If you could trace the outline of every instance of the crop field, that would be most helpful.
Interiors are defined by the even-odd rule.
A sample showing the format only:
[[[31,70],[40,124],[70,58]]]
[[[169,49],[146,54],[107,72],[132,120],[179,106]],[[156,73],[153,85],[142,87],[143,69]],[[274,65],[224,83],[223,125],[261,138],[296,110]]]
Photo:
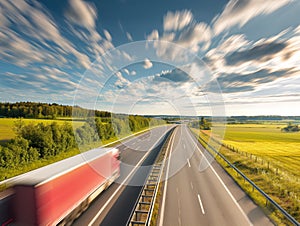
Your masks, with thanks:
[[[15,122],[19,120],[20,119],[12,118],[0,118],[0,142],[4,142],[11,139],[15,137],[15,133],[13,129],[14,127]],[[57,124],[62,124],[66,122],[72,124],[73,122],[73,125],[75,129],[83,125],[84,122],[80,121],[76,121],[72,122],[73,121],[69,118],[65,120],[61,119],[56,120],[40,119],[22,119],[22,121],[26,124],[33,123],[37,124],[38,123],[42,123],[49,124],[55,122],[59,123]]]
[[[241,151],[258,156],[264,158],[272,163],[272,164],[284,169],[289,172],[295,174],[300,177],[300,133],[289,133],[281,132],[281,128],[287,125],[285,124],[271,124],[247,124],[227,125],[223,141],[226,144],[234,147]],[[214,132],[214,137],[218,139],[218,128]],[[210,131],[203,131],[208,135],[210,134]]]
[[[217,147],[215,140],[220,141],[224,144],[219,151],[233,164],[238,168],[249,178],[299,221],[300,219],[300,132],[292,133],[281,132],[281,128],[285,127],[288,124],[277,124],[266,123],[264,124],[235,124],[227,126],[223,140],[220,136],[220,127],[216,126],[211,129],[215,132],[201,130],[200,134],[201,138],[210,143],[211,146]],[[279,212],[267,206],[265,199],[256,192],[253,192],[252,187],[248,184],[230,168],[229,168],[225,162],[217,158],[218,161],[226,170],[248,194],[254,201],[258,203],[269,212],[272,219],[279,225],[290,225]],[[191,129],[194,133],[199,135],[199,129]],[[210,135],[217,139],[211,141]],[[204,147],[207,144],[203,143]]]

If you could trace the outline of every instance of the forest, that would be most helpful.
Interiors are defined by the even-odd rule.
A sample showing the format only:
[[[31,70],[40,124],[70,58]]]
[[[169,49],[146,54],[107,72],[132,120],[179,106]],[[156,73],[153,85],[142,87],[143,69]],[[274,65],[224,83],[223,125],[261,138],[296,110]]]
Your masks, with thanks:
[[[60,105],[55,103],[51,104],[45,103],[23,102],[18,102],[14,103],[0,103],[0,117],[19,118],[24,118],[47,119],[55,119],[61,117],[71,117],[75,115],[78,117],[87,117],[91,116],[102,117],[111,117],[111,113],[106,111],[90,110],[82,108],[78,106],[74,106]]]

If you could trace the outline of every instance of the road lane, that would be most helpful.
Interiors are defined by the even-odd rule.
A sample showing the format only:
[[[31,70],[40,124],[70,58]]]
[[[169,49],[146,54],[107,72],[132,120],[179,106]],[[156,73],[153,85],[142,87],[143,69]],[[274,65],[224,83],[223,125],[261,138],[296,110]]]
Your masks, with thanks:
[[[120,178],[98,197],[90,206],[87,211],[82,214],[74,223],[74,225],[122,225],[126,223],[131,212],[131,208],[134,204],[141,188],[141,186],[132,186],[120,185],[141,159],[147,155],[142,165],[146,166],[151,165],[155,158],[161,145],[158,141],[174,126],[165,126],[152,129],[152,130],[120,144],[118,147],[121,152],[121,158],[122,162],[121,167],[121,173]],[[150,167],[143,167],[146,169],[140,169],[133,175],[129,177],[130,184],[141,184],[146,178]],[[148,155],[147,154],[152,145],[153,152]],[[144,148],[137,149],[138,145],[139,146]]]
[[[219,164],[213,162],[213,168],[210,167],[203,171],[199,171],[199,165],[203,157],[200,150],[195,146],[197,141],[184,124],[175,129],[175,133],[173,148],[171,151],[170,168],[170,178],[168,182],[167,190],[165,200],[165,206],[162,206],[164,215],[160,215],[160,225],[191,225],[228,225],[232,226],[235,225],[239,226],[244,225],[272,225],[272,223],[252,201],[244,195],[243,205],[244,209],[242,208],[223,181],[223,177],[227,184],[230,184],[231,190],[238,194],[244,193],[228,176],[224,170],[218,167],[218,170],[213,169]],[[250,215],[254,208],[257,213],[256,216],[260,216],[258,220]],[[249,209],[249,203],[251,204],[253,208]]]

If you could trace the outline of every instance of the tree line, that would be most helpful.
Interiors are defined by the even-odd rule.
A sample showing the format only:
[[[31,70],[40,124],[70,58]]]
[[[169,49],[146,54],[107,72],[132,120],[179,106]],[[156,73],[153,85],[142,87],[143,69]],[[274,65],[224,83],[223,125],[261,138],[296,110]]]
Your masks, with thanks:
[[[55,103],[51,104],[45,103],[23,102],[17,102],[15,103],[0,103],[0,117],[19,118],[31,118],[50,119],[54,119],[58,117],[71,117],[75,115],[77,117],[89,117],[93,116],[100,117],[112,117],[110,112],[95,110],[90,110],[82,108],[78,106],[72,106],[60,105]]]
[[[114,115],[111,118],[91,117],[80,127],[74,131],[72,125],[66,122],[62,125],[60,125],[55,122],[48,124],[41,123],[35,124],[34,123],[26,124],[20,119],[16,120],[14,128],[17,137],[1,145],[0,146],[0,167],[5,168],[18,168],[25,164],[33,162],[37,160],[46,159],[53,156],[56,156],[63,152],[66,152],[81,145],[90,144],[90,143],[109,140],[117,137],[121,135],[128,135],[132,132],[135,132],[146,128],[164,123],[163,120],[130,115]]]
[[[142,116],[124,115],[114,115],[110,118],[102,118],[98,117],[87,120],[85,124],[81,127],[77,129],[75,135],[76,139],[79,144],[87,144],[91,142],[102,141],[109,140],[109,139],[136,132],[149,127],[150,126],[154,126],[163,124],[164,122],[163,120],[151,118],[147,118]]]
[[[194,120],[190,122],[189,123],[188,125],[193,128],[199,129],[202,130],[210,130],[211,128],[211,122],[207,119],[206,119],[203,117],[202,116],[200,120]]]
[[[299,126],[295,124],[292,124],[290,121],[287,126],[281,129],[282,132],[299,132],[300,130]]]

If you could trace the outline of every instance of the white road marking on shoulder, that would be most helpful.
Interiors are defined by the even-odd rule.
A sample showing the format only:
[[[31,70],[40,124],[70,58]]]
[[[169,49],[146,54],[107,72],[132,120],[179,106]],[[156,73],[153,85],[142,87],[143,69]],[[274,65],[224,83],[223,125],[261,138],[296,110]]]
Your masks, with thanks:
[[[188,165],[190,169],[191,165],[189,159],[187,159]]]
[[[200,194],[198,194],[198,199],[201,209],[202,213],[205,214],[204,208],[201,200]]]

